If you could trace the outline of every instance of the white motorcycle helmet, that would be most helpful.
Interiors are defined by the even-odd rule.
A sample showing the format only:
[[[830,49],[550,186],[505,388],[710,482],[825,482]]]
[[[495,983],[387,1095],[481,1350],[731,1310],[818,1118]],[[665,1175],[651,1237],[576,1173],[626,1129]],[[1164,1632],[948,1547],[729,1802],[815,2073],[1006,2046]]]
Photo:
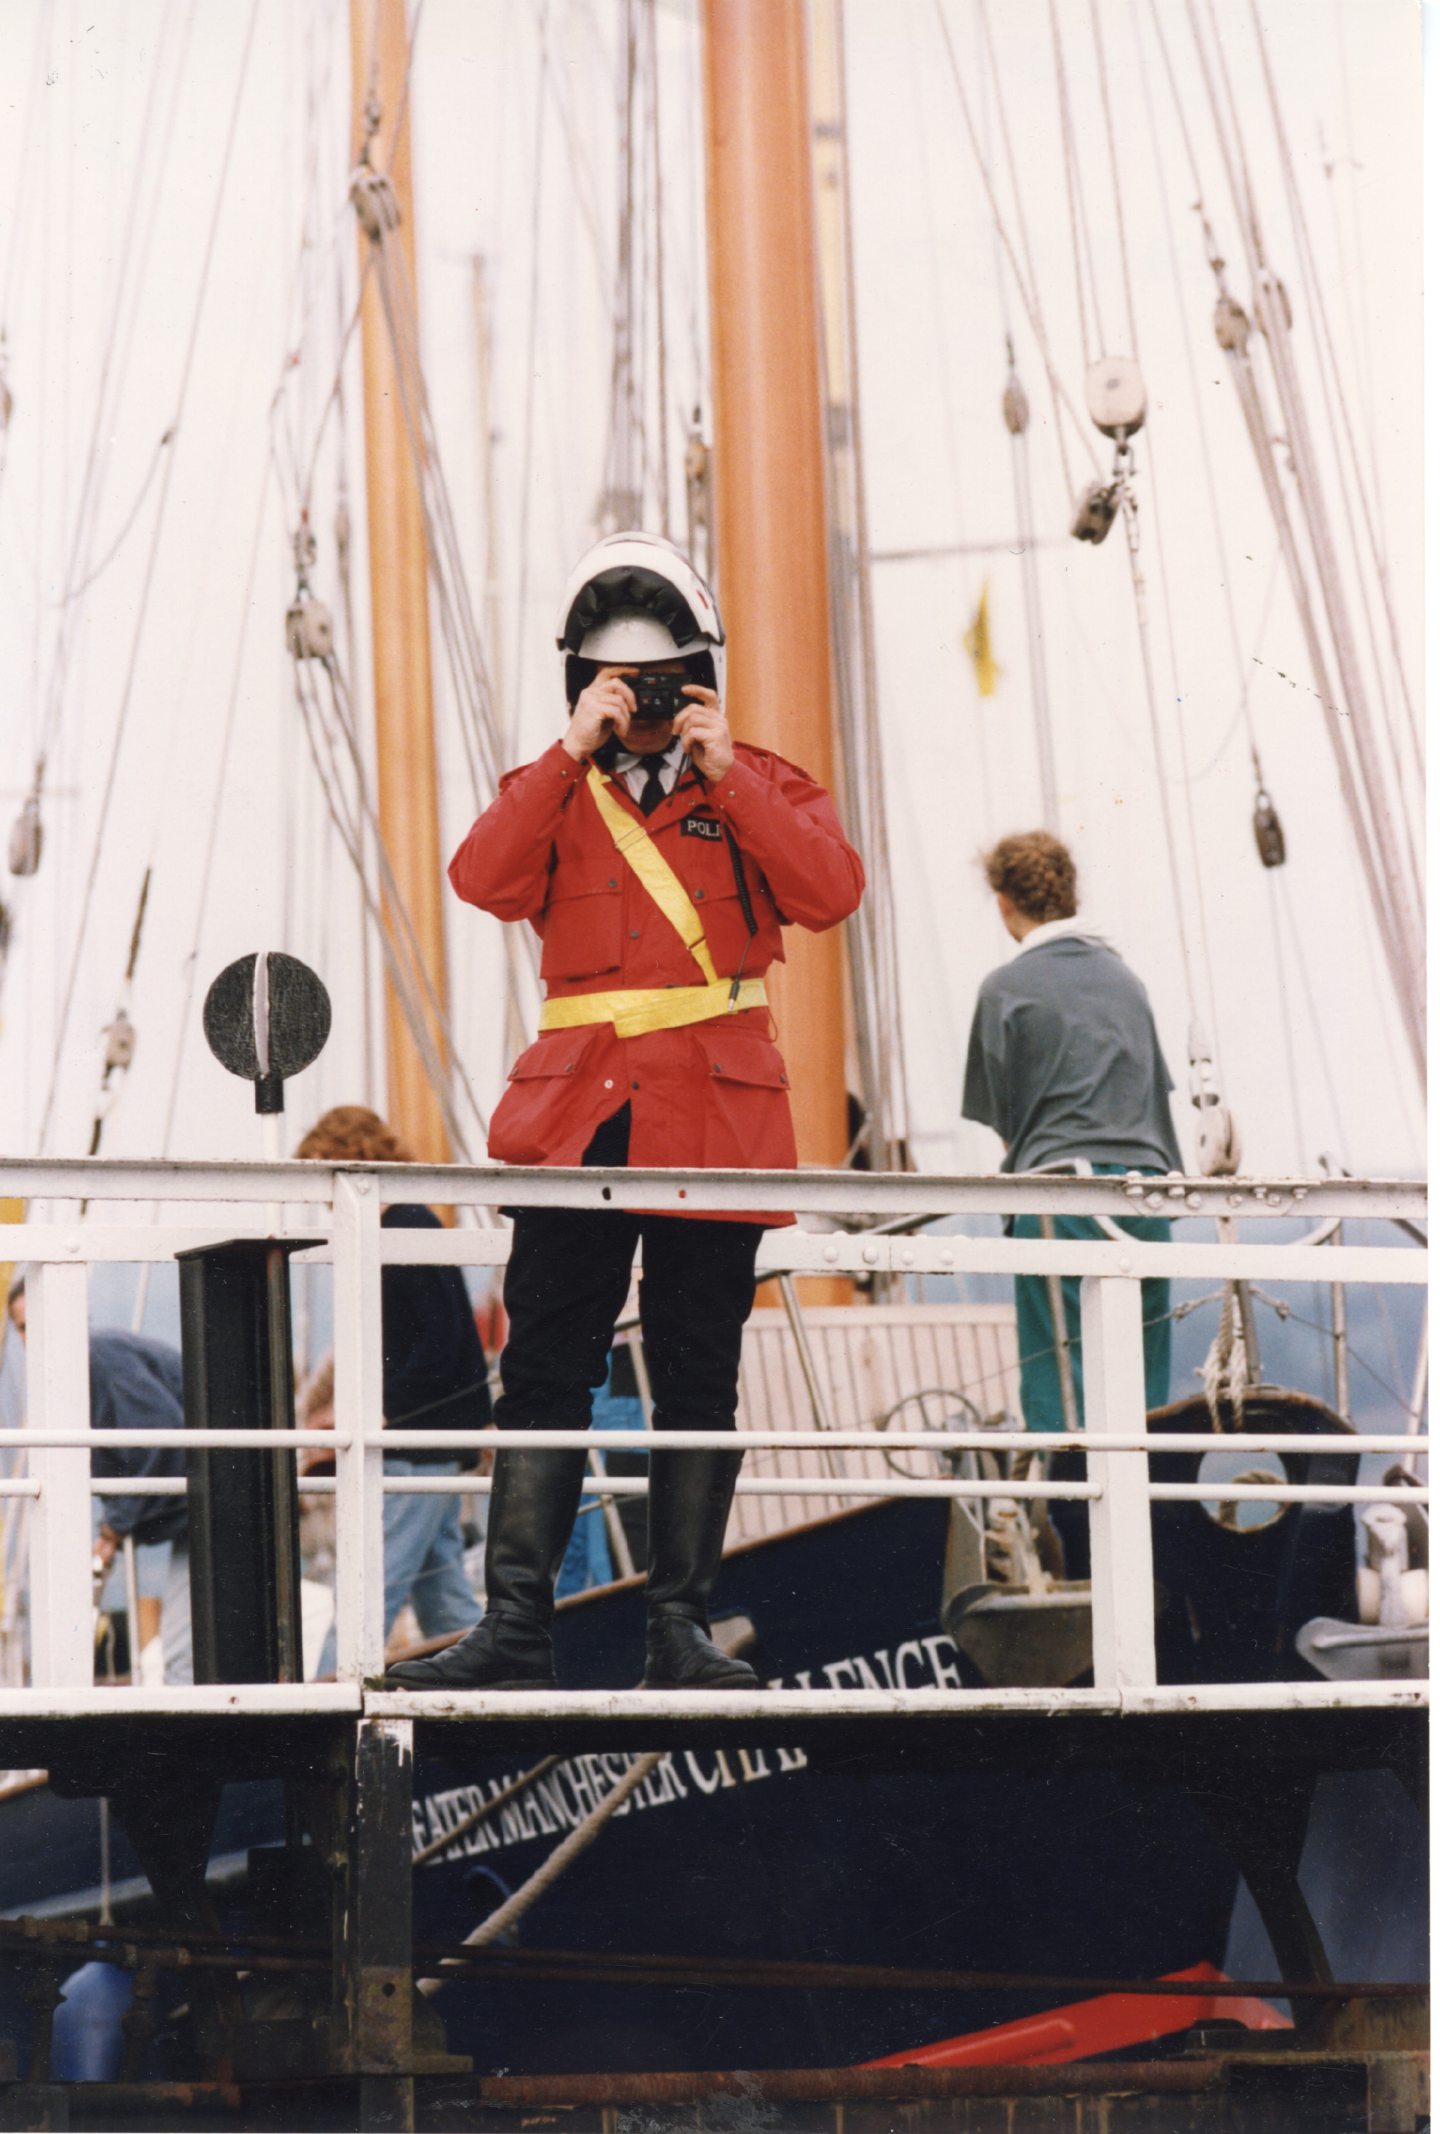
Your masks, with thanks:
[[[563,596],[556,642],[565,659],[567,700],[572,706],[598,664],[644,665],[680,658],[696,661],[696,679],[713,687],[724,706],[724,629],[713,594],[682,551],[659,535],[627,531],[608,536],[589,549],[573,570]]]

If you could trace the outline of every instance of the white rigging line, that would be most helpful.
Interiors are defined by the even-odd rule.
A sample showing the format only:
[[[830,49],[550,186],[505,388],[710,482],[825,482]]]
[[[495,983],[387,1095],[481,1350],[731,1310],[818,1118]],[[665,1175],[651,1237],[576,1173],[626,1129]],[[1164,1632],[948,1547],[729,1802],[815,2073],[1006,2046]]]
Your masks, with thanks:
[[[366,785],[357,732],[343,679],[332,656],[322,662],[331,693],[328,714],[306,670],[313,663],[296,657],[292,664],[297,699],[312,760],[331,819],[360,882],[406,1023],[442,1112],[451,1142],[464,1160],[470,1160],[470,1140],[456,1110],[446,1060],[456,1056],[449,1022],[439,1001],[390,866]],[[384,900],[368,880],[360,834],[361,816],[370,824]],[[487,1125],[465,1075],[457,1078],[484,1136]],[[343,759],[348,758],[355,787],[353,798],[346,798]],[[443,1042],[438,1048],[431,1031],[432,1020]]]
[[[1423,767],[1424,749],[1401,650],[1387,567],[1372,515],[1367,482],[1362,468],[1303,201],[1270,58],[1268,44],[1255,1],[1251,0],[1251,15],[1280,155],[1290,220],[1302,266],[1302,281],[1316,339],[1328,362],[1371,557],[1389,629],[1391,650],[1404,703],[1417,770]],[[1322,360],[1320,374],[1337,462],[1341,457],[1326,377],[1326,365]],[[1351,540],[1358,553],[1349,506],[1349,485],[1342,482],[1342,493]],[[1374,649],[1372,628],[1372,655],[1379,670],[1379,655]],[[1384,674],[1377,674],[1382,690]]]
[[[48,34],[51,23],[51,10],[44,5],[36,7],[29,83],[27,91],[19,160],[19,187],[11,209],[12,219],[7,247],[3,295],[0,299],[0,325],[8,330],[13,318],[12,308],[16,269],[22,233],[29,228],[25,213],[32,166],[33,132],[37,113],[49,105],[43,94]]]
[[[1248,661],[1239,648],[1237,624],[1231,619],[1237,634],[1234,641],[1239,689],[1239,696],[1233,716],[1214,752],[1204,765],[1190,774],[1197,783],[1209,776],[1223,761],[1241,723],[1245,725],[1249,755],[1259,785],[1265,786],[1249,693],[1251,670],[1260,660],[1278,584],[1283,554],[1278,542],[1272,560],[1254,640],[1254,650]]]
[[[114,538],[105,552],[80,581],[63,593],[59,599],[48,604],[57,608],[67,607],[92,586],[116,558],[139,517],[140,511],[158,472],[164,452],[174,441],[174,429],[167,429],[159,439],[140,488],[129,511],[125,516]]]
[[[1137,316],[1127,243],[1123,194],[1102,27],[1099,0],[1090,0],[1090,12],[1111,173],[1114,211],[1117,225],[1125,302],[1131,342],[1131,354],[1138,354],[1139,338]]]
[[[1035,268],[1028,223],[1015,155],[987,0],[978,0],[978,13],[988,58],[989,74],[1026,269],[1029,277],[1029,291],[1036,317],[1044,320],[1038,275]],[[1067,507],[1072,506],[1077,491],[1070,464],[1055,379],[1046,367],[1046,378],[1053,414],[1053,433],[1060,455]],[[997,224],[993,232],[997,256],[996,274],[1001,290],[1001,305],[1008,339],[1010,330],[1000,263],[1001,243]]]
[[[1003,251],[992,225],[993,268],[1008,366],[1003,407],[1007,428],[1017,529],[1025,638],[1031,687],[1031,721],[1035,743],[1042,824],[1058,835],[1060,818],[1031,479],[1028,406],[1021,421],[1019,409],[1009,406],[1012,391],[1025,399],[1016,364]],[[977,0],[980,58],[988,46],[989,80],[1006,149],[1026,265],[1033,283],[1036,278],[1028,231],[1009,145],[1009,133],[985,0]],[[1068,502],[1072,493],[1058,406],[1054,407],[1056,436],[1060,445]],[[990,152],[990,97],[982,93],[982,116],[987,160]],[[958,479],[952,438],[952,479]],[[942,362],[942,377],[948,381],[950,366]],[[992,821],[987,798],[987,819]]]
[[[509,669],[514,676],[504,753],[511,758],[518,753],[522,711],[525,652],[529,635],[529,535],[533,480],[538,320],[541,306],[540,245],[541,207],[543,192],[546,79],[549,63],[548,26],[549,0],[542,0],[539,23],[540,48],[536,90],[534,180],[531,204],[530,254],[531,272],[527,334],[526,390],[522,432],[518,585],[515,646]]]
[[[997,231],[1011,267],[1029,323],[1056,398],[1068,415],[1096,473],[1100,470],[1099,457],[1086,424],[1081,419],[1056,370],[1040,314],[1020,270],[1015,248],[1002,214],[970,108],[942,0],[935,0],[935,8],[967,135]]]
[[[1340,708],[1329,683],[1326,658],[1273,453],[1272,428],[1260,401],[1259,386],[1243,333],[1235,334],[1226,349],[1256,461],[1285,554],[1297,615],[1304,635],[1340,785],[1416,1067],[1423,1073],[1423,1019],[1405,897],[1397,894],[1393,864],[1383,840],[1383,808],[1366,813],[1356,782]],[[1292,391],[1293,375],[1286,369],[1285,322],[1265,268],[1252,197],[1241,190],[1193,1],[1185,2],[1223,166],[1241,224],[1261,316],[1290,420],[1292,458],[1298,469],[1297,429],[1304,443],[1303,419]],[[1192,169],[1197,168],[1178,86],[1156,1],[1151,0],[1152,22]],[[1203,225],[1222,297],[1228,304],[1220,260],[1205,219]],[[1351,722],[1363,771],[1369,756],[1353,715]],[[1204,195],[1196,169],[1197,187],[1203,216]],[[1312,534],[1324,532],[1312,519]],[[1369,798],[1374,777],[1366,780]]]
[[[107,405],[113,365],[115,372],[114,400],[118,406],[126,377],[154,226],[154,214],[141,220],[140,209],[149,170],[148,149],[153,118],[164,70],[160,59],[173,12],[173,0],[162,23],[154,69],[141,122],[140,148],[127,210],[108,329],[105,333],[91,430],[64,576],[66,597],[61,606],[69,607],[69,589],[87,564],[86,541],[93,533],[93,514],[98,504],[116,424],[113,412]],[[34,792],[38,799],[63,708],[69,661],[79,617],[66,612],[57,627],[33,776]],[[177,58],[170,104],[155,179],[157,189],[173,147],[179,96],[194,18],[187,18]],[[138,292],[117,365],[127,287],[133,279]],[[35,628],[39,636],[41,603],[37,598]],[[138,254],[135,242],[137,224],[143,233]]]
[[[862,676],[858,703],[853,687],[842,692],[858,729],[853,747],[860,818],[866,822],[865,855],[876,879],[853,927],[857,989],[856,1042],[863,1066],[872,1166],[894,1169],[905,1163],[909,1109],[904,1050],[893,1039],[899,1028],[899,976],[883,745],[878,723],[879,695],[870,558],[868,500],[862,409],[851,181],[848,76],[843,3],[833,8],[837,174],[839,189],[843,336],[840,378],[825,380],[831,404],[842,393],[848,408],[854,550],[853,619]],[[841,672],[850,669],[848,632],[836,631]]]
[[[129,661],[124,681],[90,863],[84,887],[80,918],[66,982],[52,1060],[50,1082],[39,1133],[39,1148],[43,1153],[59,1087],[60,1071],[119,759],[133,697],[133,689],[176,456],[173,452],[167,459],[137,611]],[[172,430],[179,428],[187,396],[211,272],[221,214],[227,192],[240,113],[248,76],[261,0],[252,0],[201,268],[200,279],[179,384]]]
[[[1252,239],[1257,302],[1286,419],[1293,471],[1313,549],[1350,719],[1350,724],[1382,866],[1391,889],[1397,929],[1415,979],[1423,992],[1423,962],[1419,934],[1419,870],[1401,785],[1395,800],[1387,793],[1384,770],[1370,737],[1371,720],[1316,459],[1291,348],[1288,305],[1266,263],[1255,195],[1245,159],[1234,90],[1212,0],[1207,0],[1217,70],[1235,131],[1244,186],[1243,224]],[[1392,862],[1384,825],[1398,813],[1412,871],[1408,882]],[[1272,111],[1285,165],[1288,150],[1271,81]],[[1205,66],[1194,0],[1187,0],[1193,33]],[[1205,67],[1206,83],[1219,125],[1218,105],[1209,69]],[[1286,172],[1293,186],[1293,169]]]
[[[1088,370],[1107,344],[1100,315],[1099,296],[1072,121],[1067,76],[1056,0],[1047,0],[1053,59],[1056,77],[1064,173],[1073,265],[1075,273],[1078,323],[1085,365]],[[1091,340],[1083,275],[1088,270],[1098,349]]]
[[[657,429],[657,478],[660,507],[660,533],[669,540],[671,533],[670,467],[668,441],[670,419],[665,291],[666,287],[664,241],[665,204],[661,144],[657,11],[657,0],[646,0],[648,85],[653,215],[653,243],[656,346],[656,397],[659,413]]]
[[[1360,326],[1358,330],[1351,301],[1352,268],[1345,259],[1332,160],[1325,171],[1335,229],[1337,265],[1351,343],[1353,368],[1362,403],[1382,555],[1387,553],[1383,484],[1381,480],[1375,418],[1374,363],[1365,277],[1365,249],[1361,233],[1357,172],[1362,168],[1356,156],[1349,64],[1345,38],[1345,0],[1334,0],[1334,15],[1345,142],[1345,162],[1349,175],[1349,201],[1353,240],[1353,279],[1360,292]]]
[[[1239,715],[1244,721],[1258,784],[1264,782],[1250,699],[1251,665],[1244,655],[1224,534],[1224,522],[1195,354],[1187,326],[1181,270],[1148,62],[1138,13],[1132,17],[1139,78],[1155,166],[1156,191],[1162,210],[1176,315],[1193,409],[1227,625],[1240,693]],[[1257,634],[1257,653],[1262,640],[1277,579],[1280,551],[1277,547]],[[1202,198],[1199,175],[1187,131],[1184,140],[1196,186],[1198,212]],[[1214,761],[1228,744],[1229,733]]]

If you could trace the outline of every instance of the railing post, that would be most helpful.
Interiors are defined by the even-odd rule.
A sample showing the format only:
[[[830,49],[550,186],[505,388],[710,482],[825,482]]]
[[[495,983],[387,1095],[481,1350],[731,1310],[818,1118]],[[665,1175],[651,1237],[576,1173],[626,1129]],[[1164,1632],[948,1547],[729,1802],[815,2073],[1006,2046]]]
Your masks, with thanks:
[[[380,1203],[372,1174],[337,1172],[334,1183],[333,1224],[336,1431],[348,1433],[351,1442],[336,1455],[336,1539],[337,1679],[361,1679],[380,1675],[384,1659],[383,1484],[383,1368],[381,1322]]]
[[[90,1457],[86,1447],[35,1447],[29,1452],[30,1471],[41,1491],[33,1506],[30,1554],[31,1678],[33,1686],[57,1689],[91,1688],[94,1677],[94,1607],[90,1568],[92,1552]],[[90,1428],[88,1305],[88,1270],[83,1263],[40,1264],[27,1279],[27,1427],[37,1430]]]
[[[1105,1449],[1105,1436],[1144,1430],[1146,1413],[1140,1281],[1132,1277],[1085,1277],[1082,1283],[1082,1348],[1089,1478],[1100,1485],[1101,1495],[1090,1504],[1094,1678],[1097,1687],[1122,1690],[1156,1685],[1152,1533],[1148,1495],[1148,1452]]]

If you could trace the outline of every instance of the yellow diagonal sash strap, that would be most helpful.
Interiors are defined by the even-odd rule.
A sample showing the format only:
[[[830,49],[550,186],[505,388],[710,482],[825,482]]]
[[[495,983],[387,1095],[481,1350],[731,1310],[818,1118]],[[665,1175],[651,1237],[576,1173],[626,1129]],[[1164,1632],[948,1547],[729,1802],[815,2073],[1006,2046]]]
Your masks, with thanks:
[[[617,850],[693,956],[709,985],[720,983],[699,914],[686,891],[650,837],[647,828],[626,813],[607,789],[608,780],[592,765],[587,781],[594,802]]]

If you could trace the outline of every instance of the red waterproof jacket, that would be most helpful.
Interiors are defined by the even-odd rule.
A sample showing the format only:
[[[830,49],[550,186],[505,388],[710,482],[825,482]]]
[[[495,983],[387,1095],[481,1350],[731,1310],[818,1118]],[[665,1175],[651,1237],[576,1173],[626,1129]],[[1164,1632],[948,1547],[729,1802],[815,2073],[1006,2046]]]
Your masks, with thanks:
[[[698,1024],[621,1039],[610,1022],[545,1032],[517,1060],[491,1124],[489,1151],[498,1160],[524,1165],[577,1164],[597,1127],[628,1101],[631,1107],[630,1162],[638,1167],[785,1168],[797,1162],[786,1072],[767,1009],[755,1008]],[[450,880],[461,898],[504,920],[529,920],[543,941],[541,969],[549,997],[698,984],[702,975],[678,934],[617,851],[586,784],[586,770],[557,741],[541,758],[504,778],[497,798],[472,828],[450,864]],[[857,909],[864,885],[863,869],[823,788],[777,754],[739,743],[731,771],[712,783],[688,767],[647,822],[618,778],[606,789],[649,835],[696,905],[719,976],[757,978],[785,955],[781,927],[792,921],[821,932]],[[749,939],[726,827],[738,845],[757,932]]]

